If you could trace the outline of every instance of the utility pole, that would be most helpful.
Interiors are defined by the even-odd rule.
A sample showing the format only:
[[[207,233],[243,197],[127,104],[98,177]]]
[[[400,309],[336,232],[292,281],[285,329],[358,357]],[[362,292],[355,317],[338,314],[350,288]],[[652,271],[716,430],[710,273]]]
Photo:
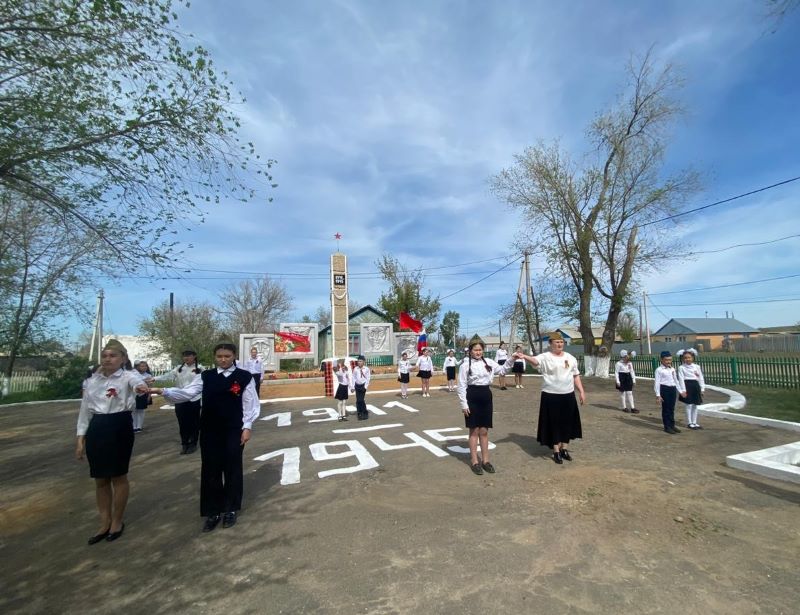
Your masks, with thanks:
[[[515,295],[514,306],[512,314],[512,319],[511,328],[509,336],[509,347],[513,349],[515,343],[518,321],[518,315],[520,307],[524,307],[520,303],[520,299],[522,292],[526,271],[527,253],[525,253],[525,257],[521,263],[520,274],[517,291]]]
[[[643,354],[643,332],[642,309],[642,304],[640,303],[638,307],[639,315],[639,355]]]
[[[652,354],[651,341],[648,321],[647,306],[647,299],[646,292],[643,291],[643,299],[644,317],[644,321],[645,331],[647,339],[647,354]]]
[[[96,358],[98,365],[103,344],[102,340],[103,336],[103,314],[104,292],[101,288],[97,296],[97,301],[96,312],[89,352],[89,360],[90,364]]]

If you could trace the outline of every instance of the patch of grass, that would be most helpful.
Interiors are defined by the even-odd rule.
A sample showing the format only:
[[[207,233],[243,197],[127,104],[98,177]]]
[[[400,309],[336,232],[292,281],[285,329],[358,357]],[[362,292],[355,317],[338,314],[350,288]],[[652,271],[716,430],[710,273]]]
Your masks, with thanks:
[[[19,403],[25,402],[38,401],[42,399],[41,395],[38,392],[34,391],[33,392],[15,393],[11,393],[6,396],[0,397],[0,405]]]
[[[747,404],[744,410],[739,412],[746,414],[796,422],[800,422],[800,389],[777,389],[738,385],[736,386],[728,387],[744,395],[747,399]]]

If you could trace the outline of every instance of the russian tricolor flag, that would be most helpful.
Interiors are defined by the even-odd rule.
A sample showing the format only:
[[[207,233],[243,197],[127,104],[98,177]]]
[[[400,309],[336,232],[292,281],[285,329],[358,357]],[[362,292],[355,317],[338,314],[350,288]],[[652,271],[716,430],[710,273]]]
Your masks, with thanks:
[[[423,329],[423,331],[418,338],[417,351],[420,355],[423,350],[427,345],[427,336]]]

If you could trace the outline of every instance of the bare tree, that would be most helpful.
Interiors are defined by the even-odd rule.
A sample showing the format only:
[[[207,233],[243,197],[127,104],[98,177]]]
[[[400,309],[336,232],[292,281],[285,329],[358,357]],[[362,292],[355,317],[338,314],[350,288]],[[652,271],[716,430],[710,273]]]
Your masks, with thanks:
[[[327,306],[319,306],[312,316],[304,315],[301,320],[304,322],[310,322],[318,323],[320,328],[321,329],[331,324],[331,308]],[[359,302],[348,298],[348,314],[351,314],[363,307]]]
[[[545,255],[551,267],[565,276],[572,284],[577,298],[579,327],[587,354],[594,354],[597,349],[592,332],[592,303],[597,297],[608,302],[602,345],[608,347],[613,343],[618,319],[627,302],[637,273],[665,266],[669,248],[663,228],[671,223],[665,218],[679,209],[700,184],[694,171],[680,171],[664,179],[661,174],[669,127],[683,111],[671,95],[681,84],[670,65],[657,71],[649,51],[640,62],[631,61],[628,68],[629,80],[625,93],[613,107],[597,116],[587,133],[594,150],[580,166],[557,144],[537,144],[516,157],[515,165],[492,178],[492,188],[499,197],[522,211],[527,227],[523,240]]]
[[[289,314],[293,309],[293,300],[283,284],[264,275],[263,278],[243,281],[227,287],[219,296],[220,307],[216,309],[228,330],[238,333],[264,333],[275,329]]]
[[[81,315],[87,316],[84,305],[76,299],[87,280],[104,269],[103,246],[74,221],[53,216],[31,203],[22,201],[0,188],[0,348],[8,357],[4,374],[3,390],[7,391],[10,377],[16,360],[22,352],[36,351],[37,345],[59,336],[58,323],[68,316]]]
[[[174,362],[178,363],[184,350],[190,349],[196,351],[200,364],[211,365],[213,360],[212,348],[220,341],[230,341],[233,336],[222,328],[214,307],[208,302],[185,302],[177,304],[171,311],[169,301],[164,301],[152,309],[150,316],[139,321],[140,333],[153,340],[160,350],[169,354]]]

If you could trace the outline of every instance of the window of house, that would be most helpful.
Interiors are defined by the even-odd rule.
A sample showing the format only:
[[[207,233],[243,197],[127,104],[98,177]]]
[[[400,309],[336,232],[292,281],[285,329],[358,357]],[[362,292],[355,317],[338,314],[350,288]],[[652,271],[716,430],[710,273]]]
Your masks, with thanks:
[[[349,354],[352,356],[358,356],[360,353],[360,333],[355,335],[349,335],[349,342],[348,346],[349,350]]]
[[[671,342],[672,340],[672,338],[670,337],[665,337],[665,342]]]
[[[686,341],[686,337],[684,336],[678,336],[678,341],[684,342]]]

